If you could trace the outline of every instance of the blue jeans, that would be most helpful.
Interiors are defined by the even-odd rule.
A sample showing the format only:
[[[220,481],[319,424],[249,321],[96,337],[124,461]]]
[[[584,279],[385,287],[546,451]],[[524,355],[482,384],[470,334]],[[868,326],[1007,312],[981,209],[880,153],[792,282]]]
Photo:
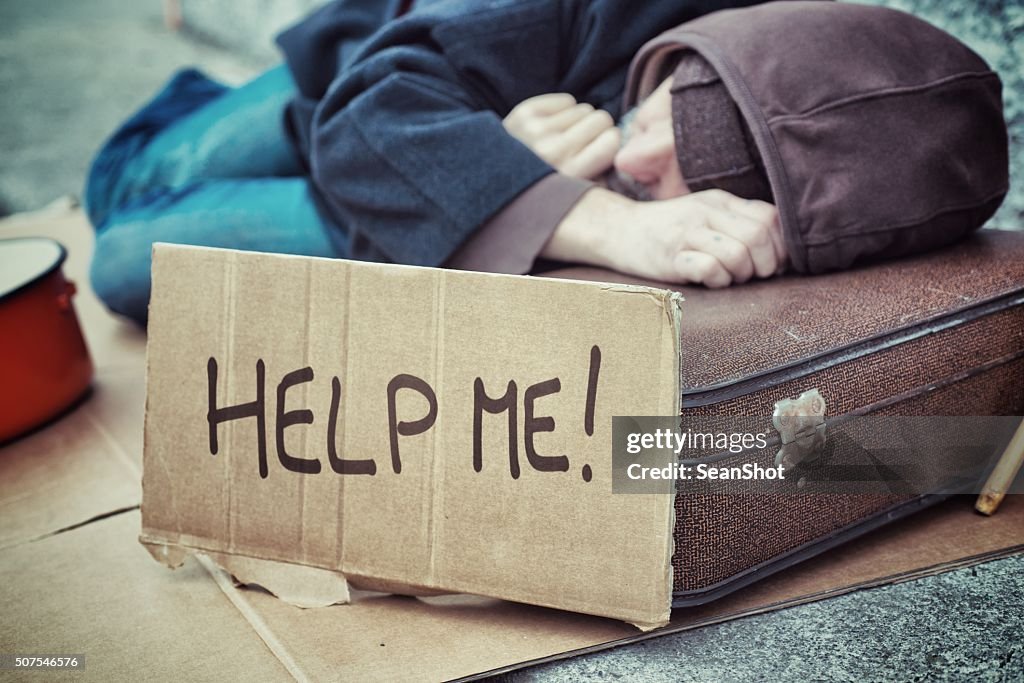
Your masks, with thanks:
[[[154,242],[163,242],[328,257],[344,256],[329,238],[330,223],[321,216],[311,192],[310,181],[286,137],[283,123],[284,109],[296,88],[286,68],[280,65],[240,88],[226,88],[192,69],[179,72],[154,99],[126,122],[102,148],[90,169],[85,192],[86,210],[97,234],[91,270],[92,288],[111,310],[145,323],[150,290],[151,247]]]

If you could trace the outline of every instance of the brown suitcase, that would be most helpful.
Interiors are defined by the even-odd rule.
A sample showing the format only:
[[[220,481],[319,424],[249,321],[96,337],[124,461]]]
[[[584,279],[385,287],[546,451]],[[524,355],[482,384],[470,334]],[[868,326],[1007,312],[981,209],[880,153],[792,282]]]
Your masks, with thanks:
[[[942,251],[839,273],[810,277],[791,276],[719,290],[690,287],[675,288],[684,295],[681,351],[683,419],[713,419],[717,416],[748,416],[779,437],[761,451],[743,454],[767,467],[773,465],[787,436],[777,431],[771,417],[777,403],[817,388],[824,400],[823,435],[851,416],[1018,416],[1024,414],[1024,233],[982,229],[967,241]],[[677,491],[674,566],[674,606],[697,604],[720,596],[942,499],[955,490],[937,485],[933,491],[782,495],[755,491],[750,493]],[[605,271],[573,267],[544,274],[553,277],[637,283],[636,279]],[[985,463],[953,462],[942,466],[983,467]],[[964,451],[977,461],[977,449]]]

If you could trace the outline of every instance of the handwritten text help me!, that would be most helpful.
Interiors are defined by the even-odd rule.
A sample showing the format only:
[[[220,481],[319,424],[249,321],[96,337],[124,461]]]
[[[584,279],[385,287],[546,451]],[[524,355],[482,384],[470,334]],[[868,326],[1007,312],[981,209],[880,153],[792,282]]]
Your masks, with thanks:
[[[432,387],[424,380],[411,374],[397,374],[389,381],[386,389],[391,467],[396,475],[401,473],[400,437],[422,434],[433,428],[437,418],[437,397]],[[215,357],[210,357],[207,364],[209,410],[207,414],[210,454],[218,454],[218,427],[221,423],[248,418],[256,419],[258,463],[260,478],[266,478],[269,474],[266,428],[265,365],[261,358],[255,364],[256,394],[254,401],[228,406],[219,406],[217,402],[218,366]],[[481,378],[476,377],[473,388],[473,468],[479,473],[483,466],[483,418],[485,412],[492,415],[508,413],[508,460],[511,477],[518,479],[521,473],[518,442],[519,388],[514,380],[509,380],[503,394],[497,397],[490,396]],[[286,373],[276,387],[275,442],[278,460],[285,470],[306,474],[318,474],[324,469],[320,459],[299,457],[287,453],[285,447],[285,429],[292,426],[312,423],[315,415],[308,408],[285,410],[287,392],[290,388],[315,380],[313,369],[309,366]],[[555,377],[526,387],[523,393],[523,444],[527,463],[535,470],[545,472],[567,472],[570,466],[567,455],[543,455],[537,452],[534,441],[535,433],[555,431],[554,417],[537,414],[537,399],[561,392],[561,379]],[[340,475],[377,475],[377,463],[373,458],[351,459],[339,455],[336,443],[337,422],[342,396],[340,379],[331,377],[331,400],[328,414],[326,457],[333,472]],[[601,349],[595,345],[591,348],[584,417],[584,426],[587,436],[593,436],[596,399],[601,360]],[[427,413],[416,419],[406,420],[398,415],[397,396],[400,391],[418,392],[427,402]],[[592,479],[592,468],[586,463],[581,470],[582,478],[588,482]]]

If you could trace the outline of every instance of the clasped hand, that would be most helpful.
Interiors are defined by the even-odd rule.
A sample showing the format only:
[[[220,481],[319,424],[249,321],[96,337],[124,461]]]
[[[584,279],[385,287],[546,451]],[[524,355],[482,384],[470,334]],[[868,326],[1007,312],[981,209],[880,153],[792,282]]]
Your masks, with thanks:
[[[657,201],[637,201],[595,186],[565,216],[541,254],[549,258],[592,264],[643,277],[674,283],[693,283],[715,288],[771,276],[785,270],[786,255],[777,209],[766,202],[743,199],[721,190],[708,190]],[[536,96],[517,105],[504,120],[505,129],[558,171],[569,176],[594,180],[611,169],[622,138],[610,115],[563,92]]]

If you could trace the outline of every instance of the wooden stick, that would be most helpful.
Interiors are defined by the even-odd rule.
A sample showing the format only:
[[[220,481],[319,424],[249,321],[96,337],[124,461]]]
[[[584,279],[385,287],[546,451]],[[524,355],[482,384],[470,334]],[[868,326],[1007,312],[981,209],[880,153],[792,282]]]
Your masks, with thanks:
[[[1024,421],[1023,419],[989,477],[975,505],[976,510],[986,515],[991,515],[995,513],[1021,467],[1024,462]]]

